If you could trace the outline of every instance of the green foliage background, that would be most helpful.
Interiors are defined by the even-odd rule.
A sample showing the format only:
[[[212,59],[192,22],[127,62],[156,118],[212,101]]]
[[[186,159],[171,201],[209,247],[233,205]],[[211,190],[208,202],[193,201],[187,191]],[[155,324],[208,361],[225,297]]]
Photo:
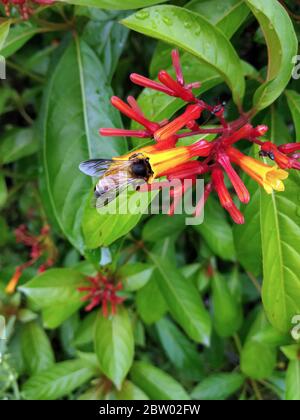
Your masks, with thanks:
[[[291,334],[293,327],[299,334],[300,296],[300,205],[299,172],[291,171],[284,193],[265,194],[253,181],[245,180],[253,198],[244,209],[247,224],[234,227],[214,197],[207,202],[204,224],[197,226],[185,226],[184,216],[99,215],[90,205],[92,181],[78,171],[78,163],[92,157],[112,157],[144,143],[137,139],[99,138],[99,127],[128,127],[129,121],[122,119],[108,102],[113,93],[124,97],[134,94],[147,117],[158,121],[170,117],[184,105],[180,100],[146,89],[141,91],[127,81],[132,70],[155,78],[160,69],[171,71],[170,51],[175,46],[179,48],[187,81],[199,80],[202,84],[198,92],[211,104],[227,99],[227,119],[237,118],[240,104],[247,110],[255,108],[254,124],[268,123],[270,140],[278,144],[300,140],[300,83],[291,78],[298,48],[299,19],[293,19],[280,3],[284,3],[292,15],[300,12],[292,1],[262,0],[195,0],[189,1],[119,0],[67,0],[37,11],[29,21],[22,22],[16,13],[0,20],[0,54],[7,59],[7,79],[1,81],[0,96],[0,313],[5,317],[7,339],[1,342],[5,352],[0,365],[0,397],[12,399],[169,399],[242,399],[300,399],[300,345]],[[15,242],[14,229],[24,223],[36,234],[46,221],[51,227],[51,234],[59,255],[54,267],[37,276],[37,267],[28,268],[23,274],[17,292],[9,297],[5,288],[16,267],[28,259],[28,250]],[[86,314],[78,287],[103,267],[109,268],[124,285],[125,302],[115,316],[105,318],[99,308]],[[245,152],[258,157],[258,151],[245,148]]]

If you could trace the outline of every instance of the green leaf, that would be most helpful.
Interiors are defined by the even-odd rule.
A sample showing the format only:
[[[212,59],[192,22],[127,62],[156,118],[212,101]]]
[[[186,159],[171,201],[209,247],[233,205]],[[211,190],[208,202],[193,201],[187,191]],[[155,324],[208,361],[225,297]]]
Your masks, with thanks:
[[[0,24],[0,51],[1,51],[8,35],[11,23],[11,22],[9,19]]]
[[[247,336],[241,353],[241,369],[244,374],[254,379],[258,379],[259,380],[267,378],[271,375],[276,365],[277,352],[276,348],[280,343],[284,344],[286,338],[279,335],[277,331],[272,328],[268,322],[262,310],[257,316],[253,323]]]
[[[298,344],[288,344],[290,345],[283,346],[282,345],[281,350],[289,360],[299,360],[300,350],[300,345]]]
[[[116,386],[120,390],[123,381],[132,365],[134,353],[134,339],[131,322],[127,310],[119,306],[117,312],[115,315],[106,318],[100,312],[98,316],[95,327],[94,339],[95,349],[99,362],[101,370]]]
[[[263,303],[268,317],[273,326],[282,332],[286,332],[290,330],[292,326],[291,322],[294,315],[300,313],[300,288],[299,267],[300,232],[299,193],[299,186],[300,178],[299,174],[291,171],[288,179],[285,183],[286,189],[284,193],[273,193],[269,196],[263,191],[261,191],[261,224],[263,259],[263,269],[264,273],[262,293]]]
[[[55,364],[50,369],[35,375],[25,382],[22,388],[22,392],[26,400],[56,400],[65,396],[72,392],[90,380],[94,375],[94,371],[91,367],[87,366],[85,362],[81,360],[74,360],[70,361],[67,361]]]
[[[171,313],[173,317],[180,325],[189,337],[195,341],[209,346],[211,328],[211,323],[210,318],[206,310],[199,294],[194,284],[185,279],[183,275],[178,270],[168,259],[154,254],[150,254],[150,257],[161,276],[159,280],[158,285]]]
[[[235,258],[235,250],[232,229],[226,219],[225,212],[213,197],[210,197],[205,206],[204,213],[204,220],[202,224],[194,226],[194,229],[201,234],[213,252],[218,256],[224,260],[228,260],[233,261]]]
[[[97,312],[95,311],[94,311],[85,316],[85,317],[80,323],[77,329],[76,328],[75,336],[73,341],[73,345],[77,347],[80,347],[93,342],[94,330],[97,316]]]
[[[241,205],[241,210],[245,218],[245,223],[242,225],[235,225],[233,229],[233,234],[237,258],[240,263],[246,271],[248,271],[255,276],[259,276],[262,271],[262,250],[261,243],[260,220],[260,188],[256,182],[251,178],[247,176],[244,180],[244,182],[250,194],[251,198],[250,202],[246,205]],[[255,152],[250,154],[253,156],[256,152],[256,148],[255,147]]]
[[[229,373],[218,373],[210,375],[195,387],[191,394],[192,398],[198,400],[225,400],[229,397],[237,392],[242,386],[245,380],[244,375],[234,372]]]
[[[162,295],[158,285],[159,280],[159,276],[155,273],[147,284],[141,289],[137,293],[136,298],[136,302],[138,313],[142,319],[146,324],[152,324],[161,319],[168,309],[166,302]]]
[[[125,381],[120,391],[117,391],[115,394],[116,400],[128,400],[132,401],[143,400],[149,400],[148,396],[139,388],[130,381]]]
[[[152,265],[138,262],[130,264],[127,264],[123,266],[118,270],[116,274],[118,278],[120,278],[126,291],[135,291],[140,289],[147,284],[151,277],[154,269]]]
[[[286,90],[285,92],[290,110],[293,118],[293,121],[295,129],[296,136],[296,140],[300,141],[300,94],[295,91],[291,90]]]
[[[173,6],[155,6],[148,9],[140,11],[123,20],[122,23],[129,28],[177,46],[191,53],[201,60],[207,63],[219,73],[227,83],[232,90],[234,101],[239,103],[244,93],[244,81],[241,63],[232,45],[221,31],[199,15],[184,9]]]
[[[92,7],[104,9],[110,9],[125,10],[141,8],[155,4],[162,3],[169,1],[170,0],[57,0],[62,1],[71,4],[75,5],[79,5],[88,7]]]
[[[49,201],[50,211],[54,214],[61,229],[75,247],[82,252],[85,246],[81,230],[81,225],[83,213],[92,185],[92,179],[81,173],[78,168],[80,162],[92,157],[104,157],[109,158],[123,153],[125,149],[122,139],[110,139],[109,141],[99,138],[98,131],[100,127],[121,126],[120,117],[110,104],[111,89],[107,85],[105,72],[95,53],[84,42],[75,37],[63,51],[51,74],[44,98],[41,122],[41,136],[43,140],[43,179],[46,191],[46,201]]]
[[[83,294],[78,291],[78,288],[86,284],[86,277],[80,273],[74,270],[65,268],[59,269],[51,269],[33,279],[19,288],[28,298],[35,308],[43,311],[43,317],[44,325],[49,328],[55,328],[58,326],[75,312],[83,305],[82,298]]]
[[[1,164],[7,164],[18,160],[27,156],[29,156],[37,152],[38,148],[38,139],[34,131],[30,128],[26,128],[22,129],[14,129],[7,132],[2,138],[0,144],[0,160]]]
[[[286,375],[286,400],[300,400],[300,361],[298,360],[292,360],[294,361],[290,361],[288,367]]]
[[[4,175],[1,172],[0,174],[0,209],[5,205],[7,198],[8,194],[7,187]]]
[[[147,193],[143,193],[131,191],[124,191],[114,200],[103,208],[99,209],[92,208],[90,200],[87,201],[87,205],[84,212],[82,223],[82,227],[87,248],[94,249],[102,246],[107,247],[121,237],[125,235],[135,227],[142,217],[144,213],[147,213],[147,209],[151,201],[157,193],[157,191]]]
[[[212,294],[213,314],[213,318],[214,326],[219,336],[224,337],[229,337],[238,331],[242,323],[243,318],[242,314],[242,310],[241,306],[238,301],[230,290],[226,279],[219,274],[215,272],[212,282]]]
[[[222,0],[222,3],[218,0],[191,0],[185,7],[194,12],[198,13],[205,18],[215,25],[229,38],[233,37],[232,36],[245,21],[249,14],[249,9],[243,0]]]
[[[36,374],[42,371],[50,370],[52,366],[55,362],[54,355],[49,338],[43,329],[39,325],[37,322],[33,321],[23,325],[21,335],[21,344],[23,356],[25,363],[27,373],[31,375]]]
[[[131,370],[131,376],[133,383],[140,387],[152,400],[190,400],[190,398],[186,392],[180,384],[173,378],[168,374],[154,366],[150,364],[143,362],[135,362]]]
[[[275,101],[283,91],[290,80],[294,67],[293,58],[297,53],[298,44],[293,25],[284,7],[276,0],[246,0],[246,2],[257,19],[264,34],[268,49],[268,68],[267,77],[265,83],[258,88],[254,96],[254,106],[256,110],[264,109]]]
[[[163,214],[159,214],[152,217],[144,224],[142,235],[144,240],[151,242],[156,242],[163,238],[179,233],[185,228],[186,215],[175,215],[171,217],[167,215]]]
[[[23,22],[19,23],[11,28],[5,41],[4,45],[1,45],[0,50],[1,55],[7,58],[14,54],[16,52],[30,40],[34,35],[47,31],[44,28],[35,26],[31,22]]]
[[[166,318],[162,318],[156,325],[156,329],[163,348],[167,356],[172,363],[180,372],[185,377],[192,380],[200,380],[203,376],[203,367],[199,352],[197,350],[195,345],[189,341],[186,337],[176,326],[176,325]]]
[[[85,26],[81,37],[97,54],[104,66],[108,80],[110,81],[113,77],[121,55],[124,49],[129,32],[128,29],[119,24],[119,20],[124,17],[125,13],[107,11],[96,9],[84,9],[83,14],[90,19],[89,21]],[[82,9],[80,8],[79,14]]]

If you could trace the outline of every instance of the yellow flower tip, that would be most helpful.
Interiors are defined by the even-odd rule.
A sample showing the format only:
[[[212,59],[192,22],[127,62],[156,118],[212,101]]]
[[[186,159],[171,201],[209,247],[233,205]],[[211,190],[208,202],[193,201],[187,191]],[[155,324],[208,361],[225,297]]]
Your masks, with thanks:
[[[275,166],[273,168],[266,173],[266,177],[264,183],[264,187],[269,194],[273,192],[273,190],[280,192],[282,192],[285,190],[285,186],[283,182],[281,181],[287,179],[289,175],[288,172],[278,168],[279,167]]]

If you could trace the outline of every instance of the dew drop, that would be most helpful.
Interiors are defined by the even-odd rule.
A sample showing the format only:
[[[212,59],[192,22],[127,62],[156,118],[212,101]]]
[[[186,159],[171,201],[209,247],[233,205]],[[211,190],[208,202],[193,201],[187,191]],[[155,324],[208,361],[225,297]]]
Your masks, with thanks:
[[[171,19],[167,17],[163,17],[163,21],[166,25],[171,26],[173,23]]]
[[[145,10],[141,10],[136,13],[136,18],[142,20],[144,20],[148,18],[149,16],[149,12]]]
[[[192,23],[189,21],[185,21],[184,23],[184,27],[188,29],[192,27]]]
[[[199,36],[201,32],[201,28],[199,27],[195,29],[195,35],[198,36]]]

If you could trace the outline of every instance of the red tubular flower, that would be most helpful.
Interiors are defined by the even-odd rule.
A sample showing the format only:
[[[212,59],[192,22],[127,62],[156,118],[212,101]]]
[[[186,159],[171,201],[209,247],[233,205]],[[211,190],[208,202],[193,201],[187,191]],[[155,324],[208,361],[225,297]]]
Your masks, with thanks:
[[[225,184],[224,180],[224,176],[223,172],[221,168],[215,167],[212,172],[212,179],[213,185],[218,195],[221,204],[223,208],[224,208],[228,211],[235,223],[240,224],[244,224],[244,217],[235,205]]]
[[[173,96],[174,96],[178,97],[187,102],[195,102],[196,100],[195,96],[194,95],[191,90],[183,86],[172,78],[165,70],[159,72],[158,77],[159,81],[164,85],[170,90],[173,92]]]
[[[250,195],[248,191],[243,182],[232,166],[229,157],[224,153],[220,153],[217,159],[219,163],[224,169],[228,176],[235,190],[237,195],[241,202],[247,204],[250,200]]]
[[[270,142],[264,142],[261,146],[261,152],[276,162],[280,168],[285,169],[296,169],[300,170],[300,164],[297,160],[292,157],[288,157],[286,154],[282,153],[276,145]]]
[[[278,148],[279,151],[283,153],[288,154],[294,153],[298,151],[300,151],[300,144],[299,142],[297,143],[291,143],[280,145]]]
[[[158,123],[154,123],[150,121],[130,106],[124,102],[119,98],[115,96],[114,95],[111,99],[111,104],[129,118],[137,122],[145,127],[151,134],[160,128],[160,126]]]
[[[236,131],[231,135],[226,138],[222,143],[223,146],[229,146],[237,142],[242,139],[246,139],[252,136],[253,136],[254,131],[256,134],[256,129],[253,129],[252,125],[248,123],[243,126],[238,130]]]
[[[157,82],[135,73],[130,74],[130,80],[134,83],[140,86],[152,89],[158,91],[162,92],[170,96],[176,96],[174,92],[170,89],[163,85]]]
[[[82,301],[89,301],[90,303],[86,306],[85,310],[90,311],[96,307],[101,305],[103,314],[106,318],[111,312],[112,315],[116,314],[117,306],[124,302],[124,298],[118,296],[117,294],[123,287],[121,282],[115,285],[112,279],[105,275],[99,273],[94,277],[86,277],[91,286],[85,286],[78,288],[78,292],[89,292],[82,299]]]
[[[168,124],[158,130],[154,133],[154,137],[156,141],[163,141],[167,139],[175,134],[181,129],[186,126],[189,122],[198,119],[201,115],[205,107],[201,104],[197,104],[193,105],[189,105],[186,109],[184,113],[174,120]]]
[[[17,285],[22,274],[25,269],[35,264],[41,258],[45,256],[47,257],[46,261],[39,266],[38,271],[39,273],[43,272],[48,268],[54,265],[57,254],[56,249],[49,236],[50,230],[49,226],[45,225],[41,230],[39,235],[36,236],[28,232],[27,225],[21,225],[15,230],[16,242],[24,245],[30,249],[30,259],[26,262],[16,268],[14,274],[10,280],[5,290],[7,294],[11,294],[15,292]]]

